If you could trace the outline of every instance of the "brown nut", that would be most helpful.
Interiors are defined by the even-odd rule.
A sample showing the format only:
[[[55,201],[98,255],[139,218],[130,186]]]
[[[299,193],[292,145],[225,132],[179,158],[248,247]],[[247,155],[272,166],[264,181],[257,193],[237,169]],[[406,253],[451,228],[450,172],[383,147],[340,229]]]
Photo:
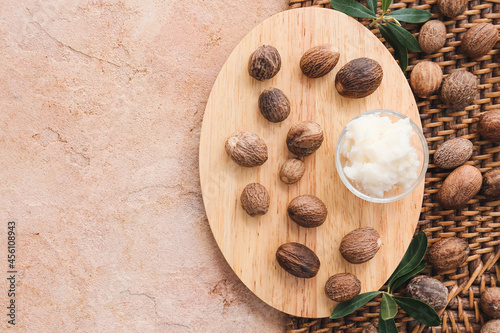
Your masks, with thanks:
[[[462,165],[449,174],[443,183],[437,194],[437,199],[443,208],[448,209],[459,209],[465,207],[469,201],[478,193],[481,188],[482,182],[482,176],[480,171],[475,167],[468,165]]]
[[[452,18],[457,16],[461,14],[466,10],[468,2],[468,0],[438,0],[437,3],[438,8],[441,13],[445,16]]]
[[[363,228],[359,228],[352,231],[345,235],[340,245],[340,251],[345,260],[353,264],[361,264],[373,258],[378,251],[382,244],[382,242],[379,234],[375,229],[368,227]]]
[[[457,167],[463,164],[472,156],[473,150],[473,145],[471,141],[466,139],[460,138],[456,138],[449,140],[445,141],[442,145],[439,146],[434,155],[434,164],[442,168],[449,169]]]
[[[327,208],[325,204],[318,198],[314,196],[310,195],[302,195],[295,198],[289,203],[287,211],[290,218],[299,225],[306,228],[310,228],[317,227],[321,225],[325,222],[327,215]]]
[[[437,63],[429,61],[424,61],[418,63],[414,68],[411,73],[410,84],[414,93],[418,96],[422,98],[427,98],[437,92],[441,86],[443,75],[441,68]]]
[[[482,311],[490,317],[496,319],[500,318],[500,287],[492,287],[486,289],[481,295],[481,300],[480,300]]]
[[[429,249],[427,255],[428,262],[437,270],[449,270],[454,269],[462,265],[467,259],[470,251],[468,243],[464,240],[456,237],[450,237],[448,238],[444,238],[433,244]]]
[[[263,45],[259,47],[252,53],[249,59],[248,68],[249,75],[257,80],[262,81],[270,79],[276,75],[279,71],[281,67],[281,59],[280,55],[278,51],[275,47],[268,45]]]
[[[371,95],[381,84],[383,77],[383,72],[382,68],[378,62],[372,59],[366,58],[359,58],[352,60],[342,67],[338,72],[336,76],[335,83],[336,88],[339,94],[348,98],[362,98]]]
[[[448,290],[439,280],[426,276],[422,275],[413,278],[408,284],[406,289],[409,295],[413,298],[426,303],[433,307],[437,311],[441,310],[446,306],[448,299]]]
[[[287,135],[286,142],[289,151],[298,156],[302,157],[310,155],[316,151],[321,145],[324,139],[324,135],[320,125],[314,122],[310,121],[305,121],[296,124],[291,127]]]
[[[338,61],[340,56],[339,52],[333,45],[329,44],[324,44],[312,48],[305,52],[300,61],[300,67],[302,71],[307,77],[312,78],[318,78],[323,76],[327,74],[334,68]]]
[[[495,200],[500,199],[500,168],[490,170],[483,175],[482,193],[490,200]]]
[[[489,140],[495,143],[500,143],[500,109],[494,109],[496,110],[491,110],[484,113],[480,118],[478,125],[478,131],[481,136],[485,139]]]
[[[275,123],[280,122],[284,120],[289,116],[290,112],[290,102],[286,95],[278,88],[268,88],[261,93],[258,100],[258,103],[261,114],[269,121]]]
[[[498,31],[493,24],[489,23],[479,23],[467,31],[463,37],[461,43],[461,47],[464,54],[471,58],[478,58],[486,54],[493,49],[498,39],[499,35]]]
[[[295,158],[287,159],[280,169],[280,174],[279,174],[281,181],[287,184],[293,184],[297,182],[302,178],[304,174],[306,169],[305,167],[305,163],[299,159]]]
[[[481,329],[481,332],[479,333],[500,333],[500,319],[494,319],[496,320],[491,320],[486,323]]]
[[[246,167],[253,167],[262,165],[268,160],[268,151],[267,146],[263,140],[255,134],[247,131],[239,131],[232,134],[227,140],[225,144],[225,149],[227,153],[238,165]]]
[[[316,275],[320,267],[320,261],[316,254],[311,249],[301,244],[292,242],[281,245],[276,252],[276,257],[279,264],[284,270],[293,275],[300,278],[312,278]]]
[[[445,45],[446,41],[446,27],[442,21],[438,20],[432,20],[425,23],[422,27],[419,34],[418,39],[419,44],[422,51],[426,53],[432,53],[436,52],[441,49]]]
[[[441,90],[440,99],[447,106],[454,109],[460,109],[469,105],[474,99],[477,93],[477,77],[473,74],[469,72],[461,70],[456,70],[447,77],[444,80]]]
[[[240,199],[242,208],[251,216],[262,215],[266,214],[269,208],[270,202],[270,197],[268,192],[266,188],[262,185],[258,183],[251,183],[246,186],[242,192]]]
[[[365,326],[362,331],[361,333],[378,333],[378,329],[372,324]]]
[[[330,277],[327,281],[325,285],[325,292],[328,297],[332,300],[336,302],[345,302],[350,300],[359,295],[361,288],[361,283],[358,278],[354,275],[349,273],[339,273]]]

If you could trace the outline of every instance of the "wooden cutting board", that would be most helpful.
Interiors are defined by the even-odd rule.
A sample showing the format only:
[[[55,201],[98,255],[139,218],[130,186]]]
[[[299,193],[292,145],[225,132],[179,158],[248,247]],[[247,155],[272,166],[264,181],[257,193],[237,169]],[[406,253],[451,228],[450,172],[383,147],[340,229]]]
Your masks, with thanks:
[[[214,85],[206,107],[200,141],[200,174],[204,204],[211,228],[218,245],[229,264],[245,285],[264,301],[277,309],[292,315],[311,318],[329,316],[336,304],[324,294],[324,285],[328,278],[335,273],[348,272],[355,274],[362,283],[362,292],[377,290],[382,286],[397,266],[412,238],[418,219],[423,196],[423,182],[412,194],[397,202],[388,204],[376,204],[360,200],[344,186],[337,174],[334,161],[335,147],[340,133],[348,121],[364,111],[381,108],[396,110],[407,115],[420,125],[417,106],[407,81],[392,56],[373,34],[355,20],[337,11],[319,8],[301,8],[280,13],[259,24],[240,42],[223,67]],[[313,120],[321,125],[325,133],[325,140],[318,151],[305,159],[307,172],[298,183],[288,186],[279,180],[279,167],[291,155],[287,150],[285,139],[289,128],[297,121]],[[340,96],[334,86],[335,74],[346,62],[359,57],[371,57],[382,65],[384,72],[382,84],[372,96],[361,99],[347,99]],[[269,146],[269,159],[262,167],[244,168],[236,165],[225,152],[224,143],[231,134],[239,129],[257,133]],[[339,245],[344,235],[357,227],[373,227],[379,231],[384,245],[370,262],[358,265],[349,264],[339,254]],[[283,270],[275,259],[275,252],[281,244],[292,241],[304,244],[316,252],[322,264],[317,276],[311,279],[296,278]],[[322,226],[312,229],[301,228],[287,217],[287,205],[295,196],[311,194],[320,198],[328,206],[328,218]],[[340,60],[332,72],[320,79],[310,79],[304,76],[299,67],[300,58],[308,48],[330,42],[340,50]],[[261,44],[273,45],[279,50],[282,60],[281,70],[272,80],[260,82],[250,77],[247,70],[249,56]],[[291,114],[285,121],[275,124],[264,119],[258,110],[258,97],[263,90],[272,86],[281,89],[291,100]],[[241,209],[239,197],[244,187],[251,182],[259,182],[268,189],[271,199],[269,212],[264,216],[250,217]]]

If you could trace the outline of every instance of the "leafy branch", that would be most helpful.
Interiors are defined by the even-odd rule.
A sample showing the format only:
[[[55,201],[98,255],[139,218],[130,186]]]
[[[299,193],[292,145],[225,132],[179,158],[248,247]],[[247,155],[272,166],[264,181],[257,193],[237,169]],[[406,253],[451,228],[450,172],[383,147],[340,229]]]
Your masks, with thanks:
[[[420,48],[417,40],[411,33],[402,27],[400,22],[415,23],[421,23],[425,22],[431,17],[431,13],[424,10],[412,8],[404,8],[387,13],[387,11],[393,0],[382,0],[382,14],[377,16],[377,0],[367,0],[368,7],[363,6],[362,4],[353,0],[331,0],[331,6],[335,9],[348,15],[360,18],[367,18],[372,20],[368,27],[377,26],[385,40],[393,47],[401,69],[405,72],[408,65],[408,50],[415,52],[420,52]]]
[[[379,333],[398,333],[394,319],[398,312],[398,306],[402,308],[407,314],[419,322],[428,326],[437,326],[441,324],[441,320],[436,312],[430,305],[412,298],[394,296],[393,292],[412,277],[425,269],[426,265],[422,260],[427,250],[428,240],[424,232],[420,232],[411,242],[401,261],[394,272],[388,280],[388,292],[374,291],[361,294],[349,301],[338,304],[334,310],[330,318],[335,319],[343,317],[355,311],[382,293],[381,307],[379,317]]]

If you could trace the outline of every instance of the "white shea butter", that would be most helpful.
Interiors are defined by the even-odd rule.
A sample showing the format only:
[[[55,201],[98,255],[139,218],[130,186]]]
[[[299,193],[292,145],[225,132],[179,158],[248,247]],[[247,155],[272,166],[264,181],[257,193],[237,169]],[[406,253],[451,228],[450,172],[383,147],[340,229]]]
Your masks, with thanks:
[[[416,149],[409,143],[413,134],[412,127],[408,118],[399,120],[393,123],[389,117],[375,114],[370,114],[351,121],[346,128],[345,139],[341,147],[341,153],[346,159],[345,165],[343,169],[345,175],[364,193],[373,197],[382,198],[385,192],[397,187],[407,190],[411,187],[418,176],[419,162]]]

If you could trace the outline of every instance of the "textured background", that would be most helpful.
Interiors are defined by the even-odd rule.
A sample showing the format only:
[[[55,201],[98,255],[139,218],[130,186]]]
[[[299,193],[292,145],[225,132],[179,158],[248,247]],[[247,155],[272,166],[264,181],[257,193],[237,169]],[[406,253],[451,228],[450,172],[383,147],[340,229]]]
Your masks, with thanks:
[[[216,75],[231,51],[243,36],[264,19],[287,8],[287,1],[245,0],[164,1],[156,0],[99,1],[85,0],[0,0],[0,11],[0,177],[0,282],[0,302],[2,309],[7,303],[6,221],[17,220],[18,288],[17,330],[25,332],[233,332],[283,332],[285,316],[257,299],[237,278],[226,263],[215,243],[205,216],[200,190],[198,171],[198,153],[199,135],[205,104]],[[1,319],[0,328],[6,328],[6,319]]]

